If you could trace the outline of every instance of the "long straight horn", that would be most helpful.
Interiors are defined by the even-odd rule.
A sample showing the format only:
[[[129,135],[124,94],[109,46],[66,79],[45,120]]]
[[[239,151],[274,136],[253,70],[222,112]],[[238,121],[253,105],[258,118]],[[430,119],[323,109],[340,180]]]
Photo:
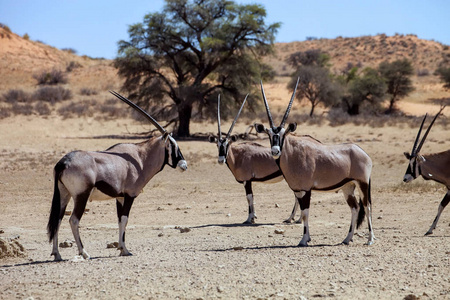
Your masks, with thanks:
[[[423,119],[421,124],[417,135],[411,152],[411,156],[414,156],[416,153],[416,151],[419,140],[424,123],[427,117],[427,114],[426,114]]]
[[[273,129],[274,125],[273,120],[271,115],[269,107],[265,94],[262,81],[261,79],[261,89],[264,102],[265,106],[269,121],[271,129],[272,127]]]
[[[247,94],[237,114],[227,134],[227,138],[229,138],[232,132],[233,128],[234,127],[241,112],[245,103],[246,103],[247,97],[248,99],[249,94]]]
[[[218,96],[218,104],[217,113],[218,127],[218,131],[219,141],[222,137],[221,127],[220,120],[220,93]]]
[[[427,130],[424,135],[418,147],[417,148],[416,153],[419,153],[423,145],[425,140],[426,140],[427,136],[431,129],[435,121],[445,107],[444,105],[436,115],[432,121],[427,129]]]
[[[283,128],[287,119],[289,114],[292,107],[293,101],[295,97],[296,92],[299,82],[299,78],[298,78],[290,101],[284,116],[281,123],[280,127]]]
[[[108,91],[112,94],[127,104],[132,107],[139,112],[151,122],[159,131],[163,134],[167,132],[156,120],[140,107],[128,99],[126,98],[114,91]]]

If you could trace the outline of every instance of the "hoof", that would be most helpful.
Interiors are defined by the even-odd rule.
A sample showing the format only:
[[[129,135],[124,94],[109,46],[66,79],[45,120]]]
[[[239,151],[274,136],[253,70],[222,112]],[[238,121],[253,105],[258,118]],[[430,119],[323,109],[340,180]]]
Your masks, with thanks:
[[[293,222],[293,220],[291,219],[287,219],[282,222],[288,224],[289,224]]]
[[[300,243],[299,242],[298,247],[308,247],[307,243],[302,244],[304,243]]]
[[[90,259],[90,255],[85,251],[83,249],[83,252],[79,254],[83,257],[83,259],[87,260]]]
[[[432,233],[432,231],[427,231],[424,236],[431,235]]]
[[[54,254],[53,252],[51,255],[54,255],[54,261],[62,261],[62,258],[60,254],[58,253]]]
[[[120,256],[132,256],[133,254],[129,252],[122,252],[121,251]]]

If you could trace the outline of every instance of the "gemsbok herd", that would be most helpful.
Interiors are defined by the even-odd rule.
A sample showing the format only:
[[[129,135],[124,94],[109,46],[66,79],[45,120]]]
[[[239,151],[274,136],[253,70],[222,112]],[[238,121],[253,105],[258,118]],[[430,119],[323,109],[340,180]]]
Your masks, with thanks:
[[[217,136],[209,136],[209,141],[218,145],[218,164],[226,164],[236,180],[244,186],[248,203],[248,216],[245,224],[255,223],[256,217],[252,187],[252,182],[270,183],[285,180],[295,196],[294,206],[290,217],[283,222],[292,223],[299,207],[301,213],[298,223],[303,223],[303,236],[298,246],[305,247],[311,240],[309,229],[309,211],[312,191],[342,191],[351,212],[350,228],[342,244],[348,245],[352,240],[355,230],[366,218],[369,230],[367,245],[373,245],[375,238],[372,225],[371,184],[372,160],[362,148],[355,144],[349,143],[333,145],[326,145],[308,135],[292,135],[297,128],[297,123],[286,124],[296,93],[296,86],[284,115],[279,126],[274,123],[261,81],[261,91],[269,123],[269,128],[255,122],[254,127],[257,133],[266,133],[269,139],[270,148],[251,142],[236,143],[238,136],[232,134],[233,129],[246,102],[248,94],[245,98],[226,135],[221,131],[220,94],[218,98],[217,116],[218,132]],[[90,258],[81,241],[79,230],[79,224],[88,201],[97,200],[116,199],[119,232],[118,247],[121,256],[131,255],[125,245],[125,232],[131,207],[135,198],[140,194],[147,183],[167,165],[183,171],[187,170],[187,164],[175,139],[154,118],[141,108],[118,93],[111,91],[112,94],[139,112],[159,130],[161,134],[139,143],[122,143],[114,145],[103,151],[73,151],[61,158],[54,168],[54,192],[47,229],[49,241],[54,243],[51,254],[57,261],[62,260],[58,246],[58,232],[69,201],[73,197],[74,205],[69,221],[78,250],[78,254],[85,259]],[[403,181],[407,183],[420,176],[427,180],[433,180],[446,186],[448,191],[439,205],[436,217],[426,235],[431,234],[437,223],[442,212],[450,200],[450,150],[438,153],[421,155],[420,151],[435,121],[445,107],[442,107],[431,122],[419,143],[421,134],[427,115],[423,119],[413,146],[411,153],[404,153],[409,162]],[[354,193],[358,191],[358,198]]]

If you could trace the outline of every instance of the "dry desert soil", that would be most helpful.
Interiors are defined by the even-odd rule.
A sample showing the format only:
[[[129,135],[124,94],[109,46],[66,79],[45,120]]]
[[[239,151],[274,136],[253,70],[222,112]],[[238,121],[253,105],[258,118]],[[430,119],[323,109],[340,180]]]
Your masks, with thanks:
[[[81,260],[77,254],[67,216],[63,220],[59,236],[69,247],[59,248],[64,261],[54,263],[46,231],[53,189],[53,166],[64,154],[76,149],[102,150],[118,142],[139,142],[134,133],[148,131],[149,125],[126,119],[99,121],[94,118],[66,119],[55,117],[19,116],[0,120],[0,237],[2,253],[0,260],[0,299],[317,299],[450,299],[450,212],[445,210],[433,235],[424,236],[436,214],[438,205],[446,190],[442,185],[418,179],[408,185],[401,182],[408,163],[402,153],[410,150],[419,125],[396,124],[373,128],[366,126],[344,125],[335,127],[301,124],[298,129],[299,134],[309,134],[325,143],[355,142],[371,156],[374,163],[372,178],[373,223],[376,240],[372,246],[365,245],[368,236],[367,221],[358,229],[353,242],[346,246],[340,244],[346,235],[350,221],[350,211],[341,193],[313,193],[310,214],[311,241],[306,249],[297,247],[303,232],[303,224],[284,224],[292,209],[295,197],[284,181],[273,184],[254,183],[255,207],[258,218],[255,225],[241,225],[247,219],[247,203],[243,186],[235,181],[227,167],[217,164],[217,147],[205,141],[179,141],[180,146],[189,166],[185,173],[167,167],[152,179],[132,207],[127,230],[127,246],[134,256],[120,258],[118,249],[107,247],[118,239],[118,227],[114,200],[89,202],[81,224],[81,237],[91,260]],[[445,124],[436,123],[424,146],[423,152],[448,150],[450,138]],[[215,124],[194,124],[192,132],[215,132]],[[241,119],[234,132],[244,132],[247,120]],[[268,145],[267,139],[260,139],[259,143]]]

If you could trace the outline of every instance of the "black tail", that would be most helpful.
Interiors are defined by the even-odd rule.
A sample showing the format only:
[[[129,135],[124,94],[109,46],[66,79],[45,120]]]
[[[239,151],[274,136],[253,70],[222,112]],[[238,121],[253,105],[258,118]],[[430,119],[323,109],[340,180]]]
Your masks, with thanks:
[[[54,191],[51,208],[49,219],[47,227],[47,231],[49,238],[49,242],[52,241],[58,229],[59,224],[61,215],[61,205],[60,192],[58,187],[58,183],[62,172],[65,168],[65,164],[63,160],[61,160],[55,165],[54,172]]]
[[[363,222],[365,217],[365,210],[361,199],[360,198],[359,205],[359,210],[357,222],[357,228],[359,228]]]
[[[357,222],[357,227],[358,229],[364,220],[365,216],[365,210],[361,199],[360,197],[359,206],[359,210]],[[368,205],[371,209],[372,202],[371,204],[371,179],[369,179],[368,189],[367,194]]]

